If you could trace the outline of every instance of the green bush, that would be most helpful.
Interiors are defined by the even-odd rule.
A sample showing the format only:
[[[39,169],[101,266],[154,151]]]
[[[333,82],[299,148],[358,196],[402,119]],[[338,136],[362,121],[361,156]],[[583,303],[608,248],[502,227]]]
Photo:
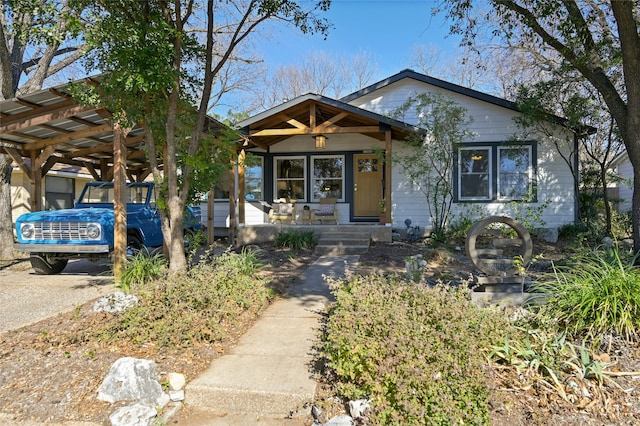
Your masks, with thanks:
[[[444,285],[430,287],[409,283],[398,276],[376,274],[367,276],[354,276],[333,285],[336,301],[330,310],[326,333],[321,344],[320,354],[326,359],[326,375],[340,395],[348,399],[369,398],[373,401],[371,411],[367,416],[367,424],[378,425],[401,424],[488,424],[488,389],[485,383],[485,363],[489,348],[502,338],[502,334],[508,327],[505,321],[492,311],[480,309],[471,303],[468,289],[448,287]]]
[[[634,265],[634,259],[624,260],[617,249],[597,249],[576,256],[572,264],[565,267],[556,267],[554,279],[534,285],[534,290],[547,293],[549,297],[539,310],[539,318],[547,324],[555,324],[559,329],[566,330],[572,338],[587,338],[597,342],[605,333],[621,336],[630,341],[638,340],[638,329],[640,325],[640,271]]]
[[[297,230],[293,230],[283,231],[278,234],[275,241],[276,246],[279,247],[288,248],[296,250],[314,248],[317,242],[317,238],[313,230]]]
[[[252,253],[244,252],[240,253],[226,252],[209,263],[201,262],[185,274],[168,276],[148,283],[141,287],[135,289],[140,302],[134,307],[125,311],[106,323],[102,329],[97,331],[100,339],[110,341],[127,341],[140,345],[147,343],[153,343],[159,347],[195,345],[199,342],[215,342],[225,337],[225,330],[247,312],[255,314],[264,307],[273,294],[255,274],[259,265]]]
[[[151,281],[163,276],[167,270],[167,263],[162,253],[151,254],[146,248],[135,252],[133,255],[127,257],[127,262],[122,269],[120,277],[116,285],[124,292],[129,293],[134,286],[142,286]]]

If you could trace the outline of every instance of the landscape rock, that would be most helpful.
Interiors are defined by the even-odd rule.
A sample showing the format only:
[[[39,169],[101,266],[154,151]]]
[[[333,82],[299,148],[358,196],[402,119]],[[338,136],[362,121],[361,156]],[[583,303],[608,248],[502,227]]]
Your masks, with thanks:
[[[355,426],[355,423],[353,419],[348,415],[339,415],[332,418],[323,425],[326,426]]]
[[[125,407],[122,407],[117,410],[109,417],[112,426],[151,426],[153,423],[157,415],[157,410],[151,406],[139,403],[136,403]]]
[[[179,373],[169,373],[167,377],[169,384],[170,388],[173,390],[181,390],[185,387],[186,381],[185,376]]]
[[[349,404],[349,412],[352,418],[360,418],[364,416],[366,412],[370,407],[371,400],[367,399],[357,399],[359,400],[349,401],[348,406]]]
[[[181,390],[173,390],[169,391],[169,396],[170,400],[174,402],[183,401],[185,398],[185,392],[182,388]]]
[[[155,373],[156,366],[155,361],[125,357],[116,361],[112,366],[107,376],[98,389],[98,400],[105,401],[111,403],[119,401],[136,401],[151,405],[155,407],[164,407],[169,401],[168,395],[164,393]]]
[[[125,310],[134,306],[138,303],[138,298],[134,295],[130,294],[126,294],[123,292],[119,291],[103,297],[96,301],[92,310],[97,313],[99,312],[116,313],[125,311]]]

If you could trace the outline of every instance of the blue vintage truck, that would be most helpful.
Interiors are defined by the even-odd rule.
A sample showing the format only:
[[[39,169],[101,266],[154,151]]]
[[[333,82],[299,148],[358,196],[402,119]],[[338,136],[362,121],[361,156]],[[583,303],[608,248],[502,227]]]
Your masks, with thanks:
[[[112,182],[91,182],[86,184],[74,209],[43,211],[23,214],[16,220],[16,229],[18,242],[15,246],[16,250],[30,253],[30,263],[37,274],[58,274],[65,268],[69,259],[78,258],[97,259],[111,256],[114,248],[114,187]],[[152,182],[135,182],[126,184],[127,214],[127,241],[129,249],[139,249],[143,247],[160,247],[163,242],[160,215],[155,204]],[[185,229],[190,230],[199,230],[202,226],[193,209],[187,209],[185,216]]]

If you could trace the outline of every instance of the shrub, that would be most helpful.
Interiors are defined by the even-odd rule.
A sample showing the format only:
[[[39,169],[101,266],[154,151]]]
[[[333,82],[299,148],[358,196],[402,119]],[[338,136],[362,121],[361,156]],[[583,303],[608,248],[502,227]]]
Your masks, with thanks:
[[[275,241],[276,246],[279,247],[288,248],[296,250],[315,247],[317,240],[315,233],[311,230],[302,230],[293,230],[283,231],[278,234]]]
[[[440,285],[431,288],[402,280],[399,276],[374,274],[365,277],[353,276],[334,285],[336,301],[331,310],[320,352],[326,360],[327,374],[338,393],[347,399],[369,398],[373,401],[366,424],[488,424],[488,391],[484,381],[485,348],[500,340],[497,330],[506,330],[506,323],[496,315],[477,307],[471,303],[468,290]]]
[[[539,310],[539,318],[543,321],[554,324],[561,329],[566,329],[571,337],[584,337],[597,341],[604,334],[620,335],[628,340],[638,340],[638,328],[640,324],[640,271],[633,266],[634,260],[626,261],[622,259],[617,249],[600,249],[579,255],[570,266],[555,268],[554,279],[534,285],[534,290],[548,293],[549,297]]]
[[[167,263],[162,253],[151,254],[146,248],[142,250],[135,251],[133,255],[128,256],[126,265],[122,269],[120,277],[116,286],[120,288],[124,293],[129,293],[134,286],[143,286],[147,283],[164,275],[167,269]]]
[[[255,274],[259,264],[252,253],[244,252],[239,254],[228,252],[218,257],[211,263],[200,263],[185,274],[169,276],[149,283],[136,289],[140,302],[134,307],[125,311],[106,323],[103,329],[97,331],[99,338],[109,341],[127,341],[140,345],[147,343],[152,343],[160,347],[193,345],[202,342],[215,342],[225,337],[225,330],[247,312],[255,314],[264,307],[273,294]]]

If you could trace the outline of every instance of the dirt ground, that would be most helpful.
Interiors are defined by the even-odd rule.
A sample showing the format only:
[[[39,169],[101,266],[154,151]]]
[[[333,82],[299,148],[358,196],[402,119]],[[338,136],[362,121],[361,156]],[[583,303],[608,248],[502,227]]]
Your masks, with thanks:
[[[181,372],[190,381],[207,368],[213,360],[222,355],[256,319],[250,317],[237,329],[231,330],[227,341],[177,350],[161,350],[151,345],[141,347],[112,345],[108,346],[98,341],[70,343],[68,336],[90,327],[100,318],[92,313],[93,300],[68,314],[53,317],[22,329],[0,334],[0,411],[15,421],[33,421],[45,423],[72,421],[84,421],[110,425],[108,417],[118,407],[96,400],[97,389],[111,366],[120,357],[129,356],[152,359],[158,364],[157,371],[162,375],[172,372]],[[518,378],[503,371],[496,370],[491,373],[493,424],[514,426],[535,424],[572,425],[640,424],[640,400],[637,388],[640,383],[640,348],[613,348],[611,355],[617,363],[619,389],[594,389],[604,396],[588,407],[583,398],[574,398],[574,402],[567,402],[548,389],[538,386],[520,387]],[[461,250],[427,249],[423,245],[399,244],[374,244],[367,254],[361,256],[359,272],[364,273],[379,269],[390,272],[404,272],[404,257],[420,253],[427,260],[433,279],[454,280],[466,278],[473,268]],[[267,265],[262,272],[284,291],[316,257],[311,251],[304,251],[292,256],[290,251],[269,247],[261,253],[261,261]],[[546,259],[561,258],[563,248],[539,243],[536,250],[545,253]],[[541,262],[539,267],[543,269],[549,264]]]

